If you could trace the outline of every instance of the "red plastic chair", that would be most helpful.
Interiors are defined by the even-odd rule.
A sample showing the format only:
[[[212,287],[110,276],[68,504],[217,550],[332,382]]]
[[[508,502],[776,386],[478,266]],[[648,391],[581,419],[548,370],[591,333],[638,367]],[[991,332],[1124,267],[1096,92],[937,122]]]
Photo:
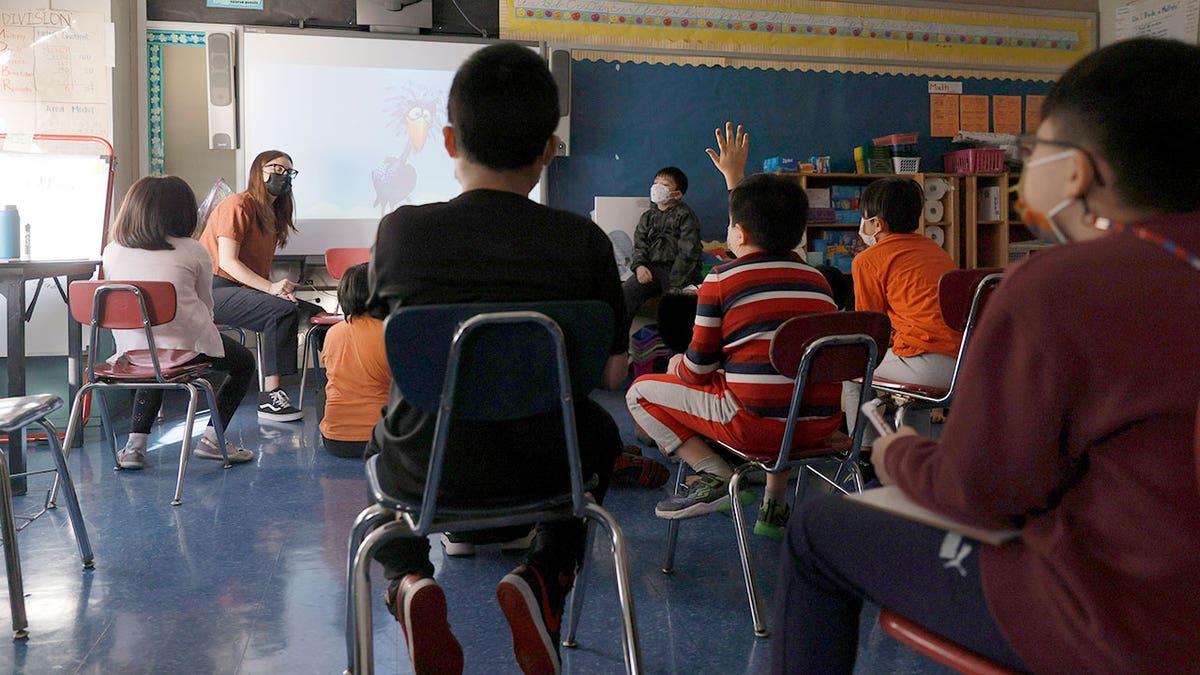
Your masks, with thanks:
[[[870,387],[875,366],[886,348],[890,332],[890,322],[885,315],[875,312],[830,312],[792,318],[778,327],[770,345],[770,360],[777,371],[795,382],[783,439],[778,458],[764,461],[740,449],[721,444],[727,450],[746,463],[736,468],[729,485],[730,503],[755,634],[760,637],[768,636],[763,603],[751,562],[745,518],[739,496],[742,477],[750,471],[760,470],[769,473],[782,473],[794,466],[803,466],[841,492],[848,492],[842,485],[843,471],[852,479],[854,491],[861,491],[863,482],[858,463],[866,420],[860,415],[851,436],[838,432],[821,444],[811,447],[792,449],[792,440],[801,407],[801,395],[808,384],[841,382],[861,377]],[[672,573],[680,520],[670,520],[662,572]],[[816,471],[810,463],[817,460],[838,462],[838,473],[831,479]],[[685,462],[679,462],[673,494],[678,494],[684,483]]]
[[[942,316],[948,327],[964,333],[949,386],[944,388],[926,385],[900,382],[876,378],[872,387],[880,394],[890,396],[897,406],[896,425],[901,426],[907,412],[913,410],[948,407],[952,402],[965,354],[985,305],[1002,278],[1002,268],[982,268],[969,270],[950,270],[940,278],[938,287],[939,301]]]
[[[906,618],[886,609],[881,609],[879,619],[880,626],[895,639],[932,659],[965,675],[1011,675],[1019,672],[949,641],[925,629]]]
[[[116,464],[117,446],[112,424],[104,398],[104,391],[111,388],[134,389],[144,388],[181,389],[188,392],[189,403],[182,443],[176,489],[172,505],[180,505],[183,478],[190,454],[194,420],[202,391],[214,416],[217,408],[213,387],[204,377],[211,368],[211,363],[203,362],[170,368],[160,367],[152,327],[173,321],[176,313],[176,292],[173,283],[162,281],[142,281],[90,280],[73,282],[69,289],[69,305],[73,319],[91,327],[84,383],[74,399],[63,445],[67,452],[82,429],[84,396],[95,389],[106,442]],[[142,329],[145,333],[152,362],[150,367],[98,362],[100,329],[119,330]],[[231,466],[225,454],[224,428],[215,416],[212,421],[227,469]]]
[[[322,313],[309,318],[309,326],[304,337],[304,351],[302,356],[300,392],[297,407],[302,410],[307,377],[309,353],[311,353],[315,372],[319,367],[319,352],[316,344],[312,339],[317,331],[325,333],[333,326],[343,321],[346,317],[339,313]],[[330,248],[325,251],[325,267],[333,279],[340,280],[350,266],[370,261],[370,248]]]

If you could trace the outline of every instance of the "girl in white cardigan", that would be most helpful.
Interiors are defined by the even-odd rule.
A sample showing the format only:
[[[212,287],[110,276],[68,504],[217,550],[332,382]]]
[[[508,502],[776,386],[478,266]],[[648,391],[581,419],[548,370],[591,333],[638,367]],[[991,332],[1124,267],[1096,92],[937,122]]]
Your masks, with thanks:
[[[229,374],[216,392],[217,406],[214,416],[226,429],[255,376],[255,361],[251,352],[232,338],[219,334],[213,322],[212,276],[211,261],[204,246],[190,238],[197,225],[197,204],[191,188],[179,177],[142,177],[127,191],[103,255],[103,272],[106,279],[136,281],[170,281],[176,286],[177,310],[173,321],[152,328],[162,368],[202,361],[212,362],[214,368]],[[146,452],[149,431],[162,403],[163,389],[138,389],[134,397],[128,443],[118,454],[118,464],[125,469],[142,469],[147,465]],[[112,360],[140,365],[151,365],[147,342],[143,330],[115,330],[116,355]],[[212,418],[194,453],[206,459],[222,459]],[[254,453],[225,442],[229,461],[236,463],[252,461]]]

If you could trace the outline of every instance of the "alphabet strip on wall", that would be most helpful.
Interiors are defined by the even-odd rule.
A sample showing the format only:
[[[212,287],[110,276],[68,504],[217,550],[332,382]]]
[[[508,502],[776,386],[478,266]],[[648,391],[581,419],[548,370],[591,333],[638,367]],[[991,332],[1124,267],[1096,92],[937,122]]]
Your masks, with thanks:
[[[745,2],[725,0],[707,5],[664,2],[589,0],[502,0],[500,7],[501,32],[504,38],[578,44],[773,55],[808,58],[831,57],[890,63],[925,64],[923,71],[933,73],[939,68],[997,68],[1027,72],[1060,72],[1094,47],[1095,21],[1091,15],[1022,14],[991,11],[955,10],[799,0]]]

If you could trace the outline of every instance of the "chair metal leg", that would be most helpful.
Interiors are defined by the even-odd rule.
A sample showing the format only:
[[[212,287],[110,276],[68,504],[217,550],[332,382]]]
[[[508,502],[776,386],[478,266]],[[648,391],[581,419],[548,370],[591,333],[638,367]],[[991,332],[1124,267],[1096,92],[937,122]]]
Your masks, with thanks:
[[[572,588],[570,604],[568,608],[566,630],[560,644],[568,648],[576,648],[578,644],[575,638],[578,620],[585,599],[586,591],[594,564],[591,560],[594,540],[594,529],[589,521],[587,529],[584,558]]]
[[[617,585],[618,599],[622,617],[623,633],[622,640],[626,670],[631,675],[641,673],[641,660],[640,645],[636,621],[636,617],[627,560],[627,547],[622,529],[613,517],[601,507],[593,503],[588,503],[585,508],[587,517],[602,524],[608,533],[611,541],[613,561]]]
[[[187,389],[189,396],[187,415],[182,442],[176,489],[173,501],[170,503],[174,506],[181,504],[182,485],[185,471],[190,456],[193,430],[198,402],[198,394],[195,385],[189,385]]]
[[[255,343],[256,341],[255,357],[257,366],[259,390],[261,392],[265,391],[265,379],[263,367],[263,338],[261,333],[255,331]]]
[[[44,418],[38,421],[46,432],[53,460],[56,467],[56,481],[61,479],[63,490],[63,496],[66,501],[68,514],[80,553],[82,565],[86,568],[92,568],[94,564],[94,558],[79,504],[78,498],[66,462],[66,458],[58,439],[57,430],[49,420]]]
[[[13,632],[13,639],[26,639],[28,635],[27,629],[28,623],[25,609],[23,585],[17,541],[7,454],[0,451],[0,507],[3,511],[0,515],[0,531],[2,535]]]
[[[354,675],[371,675],[374,669],[373,650],[373,628],[371,604],[371,588],[369,563],[375,551],[380,545],[397,537],[402,533],[410,530],[403,521],[393,520],[378,527],[367,534],[354,554],[354,575],[351,581],[351,594],[354,600],[353,605],[355,630],[353,655]]]
[[[224,463],[223,468],[230,469],[232,465],[229,460],[226,445],[224,429],[224,424],[219,418],[215,392],[210,382],[207,379],[199,378],[193,381],[193,385],[202,389],[207,400],[210,410],[210,421],[213,427],[222,456]]]
[[[114,470],[120,470],[117,460],[117,443],[114,429],[106,402],[106,397],[104,393],[103,387],[96,387],[95,392],[94,399],[100,414],[101,420],[101,435],[104,440],[106,445],[113,460],[113,466]]]
[[[302,410],[305,393],[308,368],[308,361],[309,353],[312,353],[313,362],[314,378],[316,378],[316,371],[319,367],[319,354],[314,343],[310,340],[317,329],[325,327],[317,324],[314,324],[309,326],[304,335],[303,340],[304,347],[301,358],[301,381],[297,407]]]
[[[395,518],[395,513],[377,504],[372,504],[358,514],[349,535],[346,576],[346,620],[345,633],[347,660],[346,673],[355,673],[355,622],[353,583],[357,568],[357,560],[356,553],[366,534],[388,520]]]
[[[745,516],[743,508],[739,498],[740,484],[744,474],[741,470],[735,470],[729,484],[730,503],[737,540],[742,569],[753,622],[755,635],[759,637],[766,637],[770,634],[765,621],[765,611],[762,598],[756,580],[750,557],[748,536],[746,532]]]
[[[678,535],[679,523],[678,519],[668,520],[668,530],[666,540],[666,546],[662,568],[662,573],[669,574],[673,573],[673,568]],[[675,477],[675,482],[672,495],[677,497],[683,484],[685,467],[686,463],[679,459]]]
[[[92,385],[84,385],[77,392],[71,407],[68,419],[68,424],[63,441],[62,448],[64,460],[68,459],[72,445],[76,442],[81,440],[83,423],[82,416],[83,407],[82,403],[83,399],[92,389]],[[56,473],[53,485],[47,500],[47,506],[53,509],[56,505],[56,499],[59,488],[60,478]]]

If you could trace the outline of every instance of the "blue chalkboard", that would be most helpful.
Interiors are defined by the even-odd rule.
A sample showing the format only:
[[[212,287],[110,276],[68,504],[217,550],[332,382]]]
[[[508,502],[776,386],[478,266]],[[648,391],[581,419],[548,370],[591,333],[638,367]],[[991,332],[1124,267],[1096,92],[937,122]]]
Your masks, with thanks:
[[[765,158],[781,154],[794,156],[831,155],[833,171],[853,171],[853,147],[891,133],[919,131],[923,170],[941,171],[941,154],[954,149],[946,138],[928,139],[929,107],[928,81],[962,81],[964,94],[1011,95],[1046,94],[1051,83],[1037,81],[771,70],[740,68],[624,63],[605,61],[574,61],[572,72],[572,156],[557,158],[550,168],[549,201],[553,206],[585,214],[591,210],[594,195],[635,196],[647,194],[655,172],[663,166],[676,165],[688,175],[690,186],[685,199],[700,216],[704,239],[724,239],[727,222],[727,198],[724,182],[703,151],[714,146],[713,130],[728,120],[745,124],[752,135],[748,171],[756,170]]]

